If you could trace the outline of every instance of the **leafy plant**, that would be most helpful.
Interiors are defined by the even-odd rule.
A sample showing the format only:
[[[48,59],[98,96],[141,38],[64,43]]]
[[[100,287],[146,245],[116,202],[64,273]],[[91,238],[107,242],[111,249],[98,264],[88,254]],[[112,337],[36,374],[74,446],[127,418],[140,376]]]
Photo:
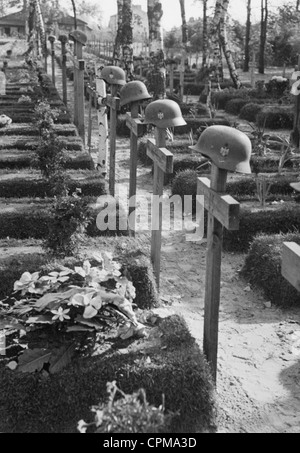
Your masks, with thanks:
[[[71,256],[76,250],[81,238],[85,232],[87,227],[91,221],[92,217],[91,211],[88,205],[87,199],[81,196],[81,189],[77,189],[71,196],[67,195],[55,198],[54,204],[51,210],[52,218],[50,222],[48,235],[46,239],[44,247],[49,250],[56,256]]]
[[[269,180],[264,176],[257,176],[256,179],[257,195],[260,202],[260,205],[264,208],[266,204],[266,200],[269,194],[270,190],[272,186],[272,182]]]
[[[35,108],[34,112],[35,114],[35,123],[38,128],[40,137],[44,138],[48,136],[53,133],[54,127],[55,122],[59,115],[59,111],[56,109],[52,109],[50,105],[47,101],[40,101]]]
[[[93,258],[98,264],[94,267],[86,260],[81,267],[67,268],[42,276],[37,272],[33,273],[25,272],[14,285],[14,292],[7,300],[0,303],[0,327],[7,336],[18,331],[23,344],[26,350],[7,365],[11,368],[21,372],[33,372],[40,371],[46,368],[50,374],[58,372],[71,361],[77,347],[76,341],[70,341],[66,336],[80,332],[105,332],[114,326],[118,326],[118,336],[122,339],[127,339],[137,334],[144,335],[144,326],[137,321],[132,304],[136,296],[135,289],[131,282],[120,273],[121,265],[113,260],[112,255],[108,253],[94,254]],[[57,334],[57,343],[54,349],[50,348],[51,341],[47,341],[48,348],[32,348],[24,343],[30,332],[42,332],[41,328],[51,327]]]
[[[266,120],[265,120],[263,125],[262,126],[253,124],[254,123],[248,123],[252,129],[251,133],[252,137],[252,140],[253,154],[256,154],[261,157],[266,155],[270,150],[268,147],[268,141],[270,137],[270,135],[265,133],[266,124]]]
[[[92,408],[92,410],[95,414],[95,421],[89,424],[81,420],[78,424],[77,430],[81,433],[86,433],[88,429],[96,433],[165,433],[170,423],[171,419],[174,414],[168,413],[166,416],[165,411],[164,403],[158,408],[148,403],[146,397],[146,392],[142,389],[130,395],[126,394],[118,388],[116,382],[107,382],[108,402]],[[117,399],[118,394],[122,397]]]

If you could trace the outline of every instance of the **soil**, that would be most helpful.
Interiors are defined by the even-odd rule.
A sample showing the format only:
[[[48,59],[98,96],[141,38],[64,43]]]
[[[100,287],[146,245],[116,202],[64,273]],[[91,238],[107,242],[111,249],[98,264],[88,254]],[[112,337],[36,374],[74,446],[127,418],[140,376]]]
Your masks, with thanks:
[[[222,259],[222,281],[219,332],[219,345],[217,391],[217,397],[219,408],[219,433],[300,433],[300,307],[284,310],[271,305],[257,289],[253,288],[238,276],[244,262],[245,255],[224,253]],[[185,231],[181,232],[168,231],[163,233],[162,252],[161,287],[160,295],[162,306],[155,311],[162,317],[177,313],[185,318],[194,337],[202,348],[203,330],[206,258],[206,243],[187,242]],[[129,139],[117,139],[117,189],[122,193],[128,188],[129,174]],[[138,194],[151,194],[153,181],[150,167],[138,166]],[[97,120],[93,113],[92,153],[96,159],[94,151],[97,147]],[[69,93],[73,91],[73,84],[68,81]],[[57,69],[57,86],[60,90],[59,72]],[[18,243],[16,249],[21,254],[22,247]],[[28,253],[30,245],[26,244],[24,252]],[[86,103],[86,118],[89,116]],[[3,251],[8,254],[8,250]]]

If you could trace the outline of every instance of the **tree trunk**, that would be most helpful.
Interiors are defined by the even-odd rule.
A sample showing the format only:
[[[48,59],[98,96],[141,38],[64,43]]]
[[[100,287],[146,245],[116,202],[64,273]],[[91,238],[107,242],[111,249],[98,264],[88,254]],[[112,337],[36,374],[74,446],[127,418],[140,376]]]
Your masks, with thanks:
[[[251,0],[248,0],[247,9],[247,17],[246,28],[245,47],[245,56],[243,72],[247,72],[249,71],[250,57],[250,45],[251,25]]]
[[[127,81],[133,80],[133,69],[134,71],[133,62],[133,17],[132,4],[132,0],[124,0],[123,7],[122,35],[122,54],[124,70],[126,71]]]
[[[28,48],[26,52],[26,56],[29,57],[30,54],[34,51],[35,41],[34,31],[35,19],[35,0],[30,0],[28,10],[28,40],[27,38],[28,44]]]
[[[207,67],[208,65],[208,47],[209,49],[208,42],[209,44],[208,35],[208,26],[207,7],[207,1],[209,0],[203,0],[203,51],[202,64],[203,68]]]
[[[186,18],[185,5],[185,0],[179,0],[180,4],[181,11],[182,25],[182,53],[181,58],[180,79],[180,97],[181,101],[183,101],[184,93],[184,80],[185,68],[185,64],[187,53],[188,34],[188,30]]]
[[[214,17],[212,21],[211,28],[211,39],[213,50],[213,68],[215,73],[215,77],[218,83],[223,80],[223,70],[222,55],[220,49],[220,41],[219,37],[220,27],[220,21],[222,13],[222,0],[216,0],[215,11]]]
[[[77,16],[76,7],[75,0],[71,0],[73,10],[74,18],[74,28],[76,31],[77,27]]]
[[[166,95],[166,72],[163,45],[163,39],[162,18],[163,14],[162,5],[160,0],[147,0],[148,8],[149,34],[149,42],[150,64],[151,69],[148,74],[148,88],[153,96],[153,100],[164,99]]]
[[[261,28],[260,43],[259,64],[259,73],[264,75],[265,71],[265,48],[267,36],[268,11],[268,0],[261,0]]]
[[[43,16],[41,11],[40,0],[35,0],[36,15],[37,21],[40,37],[41,45],[42,49],[42,53],[44,57],[45,57],[47,50],[47,46],[45,29]]]
[[[299,11],[300,4],[300,0],[297,0],[296,7],[296,11]]]
[[[219,35],[221,46],[224,53],[231,77],[233,81],[235,88],[239,89],[242,85],[233,59],[231,50],[230,50],[228,42],[227,35],[226,21],[228,13],[229,0],[222,0],[222,7],[220,20]]]
[[[121,65],[121,53],[122,39],[123,11],[123,6],[124,0],[117,0],[117,6],[118,10],[117,15],[117,32],[114,45],[113,58],[113,64],[116,65]]]

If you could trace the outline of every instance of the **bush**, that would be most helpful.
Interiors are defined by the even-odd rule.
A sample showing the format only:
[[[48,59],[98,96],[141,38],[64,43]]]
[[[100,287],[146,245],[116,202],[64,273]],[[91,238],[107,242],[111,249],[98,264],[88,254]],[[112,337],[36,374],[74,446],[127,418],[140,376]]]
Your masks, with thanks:
[[[9,178],[3,178],[0,181],[0,189],[1,197],[6,198],[17,198],[21,197],[43,198],[51,195],[51,188],[49,184],[46,180],[31,172],[25,173],[18,178],[17,177]],[[77,188],[81,188],[83,196],[99,196],[107,194],[106,180],[99,178],[99,172],[83,171],[81,173],[77,172],[65,172],[70,177],[68,185],[69,192],[74,192]],[[79,178],[76,177],[78,173]]]
[[[246,252],[257,235],[266,234],[270,235],[283,233],[284,235],[294,231],[300,231],[300,206],[292,205],[288,206],[284,206],[274,210],[265,209],[252,212],[248,209],[241,209],[240,218],[240,227],[239,231],[232,231],[232,232],[225,230],[223,246],[225,250],[233,252]]]
[[[214,125],[224,125],[229,126],[231,125],[229,121],[227,119],[223,118],[216,118],[212,119],[208,118],[184,118],[187,124],[188,125],[177,127],[175,127],[175,135],[183,135],[188,134],[192,131],[195,136],[193,137],[197,140],[202,130],[206,128],[207,127]]]
[[[282,77],[278,78],[274,77],[269,82],[265,84],[266,91],[269,96],[273,97],[280,98],[288,91],[290,83],[288,79],[283,79]]]
[[[172,195],[179,195],[183,200],[185,195],[191,195],[195,197],[197,193],[197,182],[198,176],[196,171],[190,170],[185,170],[178,173],[175,177],[172,184]]]
[[[235,115],[239,115],[240,112],[243,107],[248,104],[249,101],[245,99],[239,98],[235,99],[232,99],[226,103],[225,108],[226,113],[232,114]]]
[[[270,300],[273,304],[285,306],[289,306],[300,303],[300,293],[283,277],[281,272],[282,258],[282,252],[283,242],[295,242],[300,245],[300,234],[289,234],[287,235],[257,236],[252,244],[247,256],[241,275],[248,280],[251,284],[259,287],[263,289],[266,298]]]
[[[99,353],[92,357],[74,359],[73,363],[58,374],[52,375],[51,379],[42,379],[39,373],[25,373],[21,375],[1,365],[0,374],[2,385],[0,389],[0,404],[1,408],[0,432],[53,433],[75,433],[77,423],[80,419],[89,420],[91,416],[90,407],[106,401],[106,383],[116,381],[118,385],[125,393],[130,394],[142,387],[146,393],[148,402],[157,407],[162,403],[162,395],[165,395],[165,411],[178,414],[171,420],[170,433],[188,433],[203,432],[215,429],[216,414],[215,390],[211,377],[209,366],[195,341],[191,336],[184,320],[178,317],[174,317],[178,334],[184,339],[173,347],[168,335],[173,331],[172,322],[168,319],[160,321],[154,334],[157,339],[161,338],[171,346],[164,349],[157,341],[157,347],[153,347],[151,342],[139,340],[141,349],[128,346],[124,350],[124,342],[111,348],[109,353]]]
[[[48,234],[46,235],[44,245],[45,249],[55,256],[71,256],[77,251],[79,243],[86,231],[87,227],[92,220],[92,214],[87,199],[78,195],[82,192],[78,189],[73,194],[60,197],[56,199],[53,206],[50,211],[50,218]]]
[[[242,119],[244,119],[250,122],[256,122],[256,118],[258,114],[259,113],[260,113],[263,108],[263,105],[250,102],[252,103],[247,103],[247,104],[243,106],[240,112],[239,117]]]
[[[265,126],[267,128],[275,130],[278,129],[293,129],[294,119],[294,113],[292,108],[279,107],[275,107],[271,109],[269,108],[265,108],[259,113],[258,113],[256,121],[257,125],[261,127]]]

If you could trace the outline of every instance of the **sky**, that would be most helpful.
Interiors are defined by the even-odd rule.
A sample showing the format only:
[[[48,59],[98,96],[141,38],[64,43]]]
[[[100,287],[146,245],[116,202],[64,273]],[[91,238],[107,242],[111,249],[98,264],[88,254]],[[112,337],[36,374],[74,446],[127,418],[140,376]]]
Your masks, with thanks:
[[[181,17],[179,0],[161,0],[163,5],[164,13],[163,22],[163,26],[166,30],[170,30],[172,27],[181,25]],[[246,22],[246,17],[247,9],[246,11],[247,0],[230,0],[230,13],[233,18],[242,22]],[[202,2],[198,0],[185,0],[186,4],[186,10],[187,18],[194,17],[202,17]],[[103,6],[102,6],[104,22],[107,25],[110,16],[117,13],[117,0],[111,0],[107,1],[100,0],[100,5],[103,1]],[[260,10],[261,0],[252,0],[252,6],[253,22],[260,20]],[[288,2],[284,2],[281,0],[269,0],[270,8],[274,8]],[[147,0],[133,0],[133,4],[140,4],[145,11],[147,10]],[[215,3],[215,0],[209,0],[209,6],[213,7]],[[296,0],[290,1],[296,4]]]

